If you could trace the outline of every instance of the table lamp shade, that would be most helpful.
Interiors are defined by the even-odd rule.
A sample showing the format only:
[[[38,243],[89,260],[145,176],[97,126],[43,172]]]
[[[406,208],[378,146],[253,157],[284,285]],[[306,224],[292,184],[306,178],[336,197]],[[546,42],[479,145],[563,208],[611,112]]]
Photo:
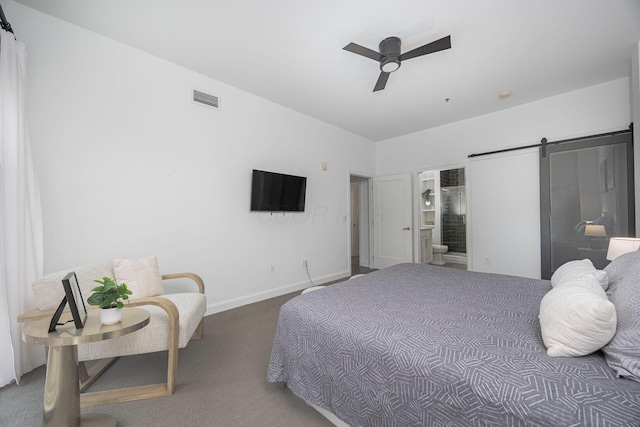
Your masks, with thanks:
[[[607,255],[607,260],[613,260],[623,254],[636,251],[640,248],[640,238],[620,237],[612,237],[610,240]]]
[[[585,236],[601,237],[605,237],[606,235],[606,230],[604,225],[594,224],[587,224],[585,228]]]

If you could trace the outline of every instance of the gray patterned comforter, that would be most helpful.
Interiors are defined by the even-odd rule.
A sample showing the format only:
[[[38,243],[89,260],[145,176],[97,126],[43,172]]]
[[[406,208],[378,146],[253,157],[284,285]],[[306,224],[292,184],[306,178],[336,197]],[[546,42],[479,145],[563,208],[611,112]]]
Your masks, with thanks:
[[[294,298],[281,308],[268,374],[270,382],[286,382],[294,394],[331,412],[352,426],[640,426],[640,383],[616,377],[599,352],[579,358],[553,358],[546,355],[537,319],[540,301],[551,286],[548,281],[509,276],[478,273],[419,264],[401,264]]]

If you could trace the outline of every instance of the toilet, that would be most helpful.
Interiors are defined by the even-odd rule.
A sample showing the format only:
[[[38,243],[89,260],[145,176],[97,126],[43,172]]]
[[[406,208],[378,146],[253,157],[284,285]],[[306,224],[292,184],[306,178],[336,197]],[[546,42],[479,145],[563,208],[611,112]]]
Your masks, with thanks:
[[[433,259],[430,263],[430,264],[439,265],[444,265],[445,263],[443,256],[448,250],[448,246],[444,245],[438,245],[434,244],[433,246],[432,244]]]

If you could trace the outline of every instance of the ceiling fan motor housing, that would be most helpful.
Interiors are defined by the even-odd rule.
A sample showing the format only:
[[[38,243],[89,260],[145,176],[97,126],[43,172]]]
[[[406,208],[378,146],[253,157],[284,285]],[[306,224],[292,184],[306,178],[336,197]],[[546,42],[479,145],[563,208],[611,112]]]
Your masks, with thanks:
[[[401,53],[401,40],[397,37],[388,37],[381,41],[379,45],[379,51],[382,56],[380,63],[380,67],[381,71],[390,73],[396,70],[400,67],[400,62],[399,57]]]

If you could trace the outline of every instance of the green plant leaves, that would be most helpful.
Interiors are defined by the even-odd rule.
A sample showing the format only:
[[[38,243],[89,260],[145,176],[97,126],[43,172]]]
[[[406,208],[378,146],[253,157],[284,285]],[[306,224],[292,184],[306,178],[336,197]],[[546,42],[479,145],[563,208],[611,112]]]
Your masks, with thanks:
[[[102,285],[92,289],[93,294],[87,299],[87,303],[97,306],[100,308],[123,308],[124,306],[121,300],[128,300],[130,295],[132,295],[132,291],[128,289],[127,285],[123,283],[119,286],[112,278],[105,277],[101,280],[95,280],[93,281]]]

